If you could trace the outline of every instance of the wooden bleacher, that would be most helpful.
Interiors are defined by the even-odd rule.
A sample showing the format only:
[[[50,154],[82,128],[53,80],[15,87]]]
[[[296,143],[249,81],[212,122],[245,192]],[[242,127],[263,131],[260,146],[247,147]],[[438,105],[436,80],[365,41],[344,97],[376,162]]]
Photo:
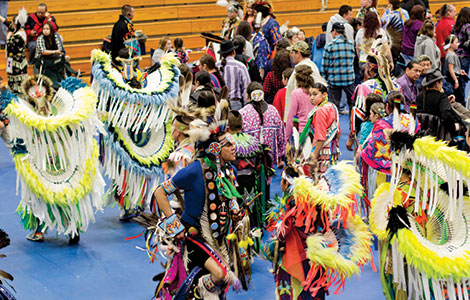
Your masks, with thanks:
[[[113,24],[118,18],[121,6],[128,3],[132,4],[135,9],[134,23],[137,30],[142,30],[149,38],[146,44],[147,52],[152,48],[157,48],[160,38],[167,35],[173,38],[180,37],[184,40],[186,48],[192,50],[190,57],[191,61],[199,59],[204,53],[200,50],[204,45],[204,41],[200,36],[200,32],[210,32],[218,34],[221,28],[221,23],[226,14],[226,9],[215,5],[216,0],[108,0],[85,0],[81,1],[57,0],[46,1],[48,9],[55,17],[60,28],[59,32],[63,38],[65,48],[71,59],[72,67],[89,73],[91,68],[90,61],[90,50],[101,47],[103,38],[111,34]],[[321,32],[321,24],[328,21],[331,16],[337,13],[338,8],[346,2],[342,0],[330,0],[326,11],[321,11],[321,1],[294,0],[273,0],[274,10],[280,25],[289,22],[289,26],[296,26],[304,30],[307,36],[315,36]],[[39,1],[26,1],[10,0],[8,17],[14,17],[20,9],[23,5],[29,13],[35,11]],[[440,0],[431,0],[431,10],[435,11],[445,3]],[[0,75],[5,76],[5,56],[0,53],[3,58],[0,62]],[[470,1],[455,1],[457,10],[465,6],[470,5]],[[359,0],[352,4],[354,10],[359,9]],[[147,54],[143,66],[150,64],[150,58]],[[381,13],[385,9],[381,6]]]

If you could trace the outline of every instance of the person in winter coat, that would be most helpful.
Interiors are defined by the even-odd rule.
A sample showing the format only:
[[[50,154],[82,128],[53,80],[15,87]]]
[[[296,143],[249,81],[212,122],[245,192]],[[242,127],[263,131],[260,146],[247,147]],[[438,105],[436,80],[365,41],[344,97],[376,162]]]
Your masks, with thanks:
[[[418,33],[418,37],[417,37],[415,46],[414,59],[417,60],[420,56],[424,54],[430,57],[432,65],[430,72],[431,74],[435,70],[440,70],[441,66],[441,62],[440,58],[441,54],[439,49],[434,41],[434,25],[431,20],[426,20]]]

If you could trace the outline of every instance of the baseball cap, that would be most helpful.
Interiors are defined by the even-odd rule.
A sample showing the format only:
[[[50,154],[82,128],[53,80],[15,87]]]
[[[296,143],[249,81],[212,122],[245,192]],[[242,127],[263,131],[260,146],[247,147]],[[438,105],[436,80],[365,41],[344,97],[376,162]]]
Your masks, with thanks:
[[[297,51],[304,54],[309,54],[310,50],[309,51],[309,47],[307,43],[303,41],[297,41],[293,46],[287,47],[287,50],[290,51]]]
[[[339,33],[344,33],[345,29],[345,28],[344,24],[343,24],[339,22],[335,22],[332,27],[331,32],[334,30],[335,30]]]

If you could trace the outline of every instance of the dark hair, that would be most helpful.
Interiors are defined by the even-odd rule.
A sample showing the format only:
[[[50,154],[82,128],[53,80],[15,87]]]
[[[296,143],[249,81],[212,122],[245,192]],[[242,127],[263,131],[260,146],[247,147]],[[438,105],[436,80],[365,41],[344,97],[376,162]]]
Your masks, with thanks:
[[[451,4],[445,4],[441,7],[440,11],[441,13],[441,17],[445,17],[448,13],[450,9]]]
[[[45,36],[43,33],[43,37],[45,42],[45,46],[47,50],[59,50],[59,45],[57,45],[55,37],[55,31],[53,26],[51,22],[48,22],[44,24],[43,27],[44,29],[44,26],[48,25],[50,29],[50,34],[49,36]]]
[[[175,38],[173,43],[175,48],[175,50],[181,49],[183,46],[183,40],[180,38]]]
[[[221,86],[221,87],[225,86],[225,82],[219,71],[216,66],[214,58],[210,55],[208,54],[206,54],[202,56],[199,61],[200,63],[200,65],[206,64],[209,70],[214,70],[216,71],[212,74],[216,76]]]
[[[37,6],[40,7],[44,7],[46,12],[47,12],[47,5],[45,3],[41,3]]]
[[[235,131],[241,131],[243,122],[241,114],[237,111],[236,110],[232,110],[229,112],[228,119],[228,126],[230,130]]]
[[[232,40],[233,44],[234,45],[236,54],[243,54],[246,43],[246,41],[244,37],[240,35],[236,35]]]
[[[286,166],[284,169],[284,173],[285,171],[286,175],[292,178],[296,178],[300,176],[300,175],[297,169],[291,166]]]
[[[305,65],[298,65],[295,69],[295,78],[297,82],[297,87],[307,89],[311,87],[315,84],[314,80],[312,77],[313,72],[311,68],[309,66]]]
[[[373,93],[371,93],[367,95],[365,101],[365,116],[367,119],[370,115],[371,108],[374,103],[383,103],[384,101],[383,97],[381,95]]]
[[[262,107],[262,101],[250,101],[249,104],[251,104],[258,114],[260,119],[260,125],[263,125],[264,121]],[[251,93],[256,90],[260,90],[263,91],[263,87],[261,83],[254,81],[253,81],[249,83],[249,84],[246,91],[249,97],[251,98]]]
[[[410,15],[409,13],[410,18],[405,22],[405,26],[410,26],[417,20],[421,20],[419,21],[424,22],[425,18],[425,12],[424,8],[420,5],[414,5],[410,11]]]
[[[250,23],[245,20],[242,20],[238,25],[237,29],[236,30],[236,35],[240,35],[244,37],[247,41],[251,39],[252,28],[250,24]]]
[[[368,55],[367,57],[367,61],[372,64],[376,65],[377,67],[375,67],[373,68],[374,72],[378,74],[378,68],[378,63],[375,57],[371,55]]]
[[[294,69],[289,67],[289,68],[286,69],[282,72],[282,76],[285,78],[289,79],[294,71]]]
[[[200,92],[197,99],[197,106],[201,108],[207,108],[215,105],[216,103],[215,95],[214,94],[212,90],[204,90]]]
[[[278,51],[282,49],[287,49],[290,45],[290,44],[288,40],[288,39],[283,37],[279,40],[278,41],[275,45],[276,51]]]
[[[322,32],[326,32],[327,28],[328,22],[324,22],[326,23],[322,23],[321,28],[322,28]]]
[[[272,67],[274,74],[278,79],[282,79],[282,72],[286,69],[291,67],[291,61],[289,52],[286,50],[282,50],[277,52],[273,60]]]
[[[412,69],[414,65],[419,65],[419,62],[418,61],[413,59],[414,60],[412,60],[407,64],[406,69]]]
[[[465,7],[463,8],[462,8],[458,15],[456,22],[453,28],[453,29],[455,33],[459,33],[463,25],[468,24],[470,23],[470,9],[469,7]]]
[[[349,11],[352,11],[352,7],[348,5],[342,5],[339,9],[338,15],[342,16],[346,15]]]
[[[364,17],[363,23],[364,31],[364,39],[375,38],[377,37],[378,30],[380,29],[380,23],[377,14],[374,12],[368,12]]]
[[[125,4],[127,5],[123,5],[121,9],[122,16],[123,15],[124,15],[130,12],[133,8],[131,5]]]
[[[322,93],[327,93],[327,88],[324,84],[317,82],[315,83],[314,83],[312,87],[319,90]]]
[[[121,48],[118,52],[118,57],[125,59],[128,59],[129,57],[129,48]]]
[[[266,6],[262,4],[253,4],[252,9],[254,9],[256,11],[261,13],[263,18],[267,18],[265,17],[272,15],[270,10],[269,7]]]
[[[391,91],[387,96],[387,104],[390,108],[394,108],[394,100],[396,99],[400,99],[400,104],[405,104],[405,100],[404,95],[397,91]]]
[[[389,2],[392,6],[393,11],[394,10],[398,10],[396,9],[400,8],[400,4],[401,0],[389,0]]]
[[[196,74],[195,81],[196,81],[201,85],[207,88],[212,89],[213,87],[211,80],[210,73],[209,73],[206,71],[200,71]]]
[[[430,38],[434,38],[434,31],[435,27],[432,21],[428,20],[425,20],[421,28],[418,33],[418,35],[419,35],[423,34],[429,36]]]

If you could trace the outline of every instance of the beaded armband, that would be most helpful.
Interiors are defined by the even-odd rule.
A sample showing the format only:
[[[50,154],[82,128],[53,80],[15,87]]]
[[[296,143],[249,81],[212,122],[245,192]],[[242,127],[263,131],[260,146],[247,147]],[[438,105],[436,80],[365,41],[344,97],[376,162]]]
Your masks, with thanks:
[[[164,219],[160,222],[158,226],[170,237],[174,237],[185,230],[184,226],[176,215],[177,214],[172,214],[172,215]]]

